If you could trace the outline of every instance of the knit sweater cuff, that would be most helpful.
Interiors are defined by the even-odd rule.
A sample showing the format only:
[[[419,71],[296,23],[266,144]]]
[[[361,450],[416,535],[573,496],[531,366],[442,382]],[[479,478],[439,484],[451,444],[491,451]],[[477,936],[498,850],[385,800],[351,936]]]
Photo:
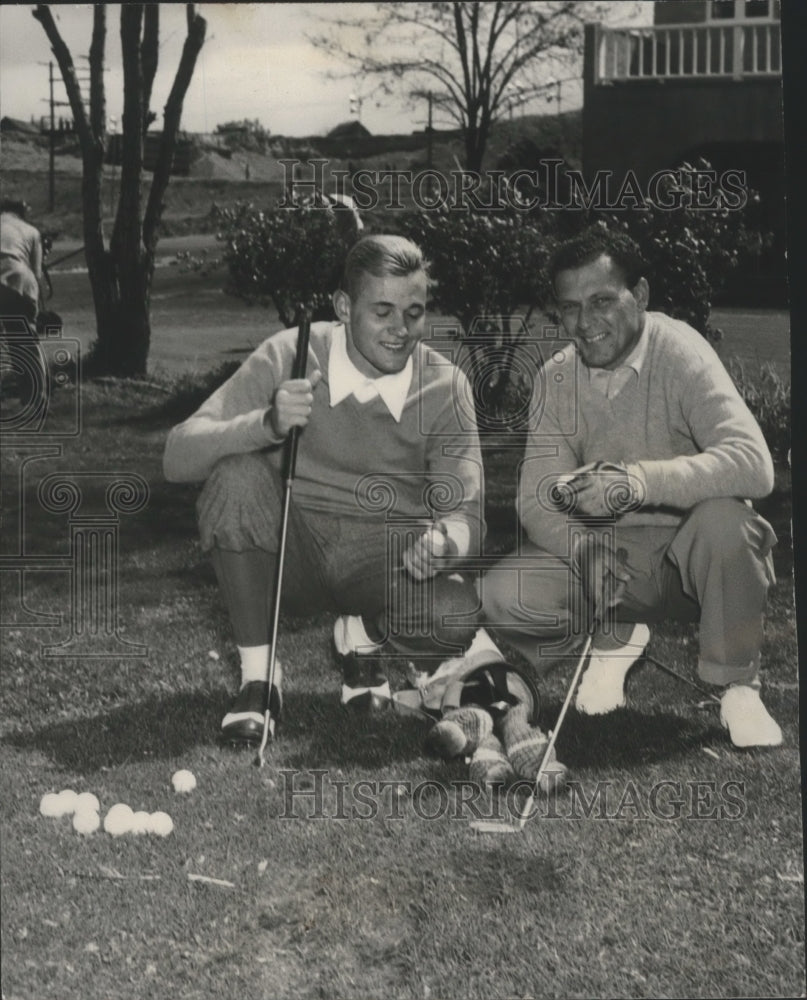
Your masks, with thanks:
[[[625,467],[631,490],[632,497],[635,498],[631,505],[631,509],[639,509],[644,506],[649,502],[648,493],[648,480],[644,469],[641,463],[627,463]]]
[[[259,430],[261,441],[261,447],[281,444],[284,438],[276,434],[271,418],[271,414],[272,408],[270,407],[261,412],[261,416],[259,426]]]

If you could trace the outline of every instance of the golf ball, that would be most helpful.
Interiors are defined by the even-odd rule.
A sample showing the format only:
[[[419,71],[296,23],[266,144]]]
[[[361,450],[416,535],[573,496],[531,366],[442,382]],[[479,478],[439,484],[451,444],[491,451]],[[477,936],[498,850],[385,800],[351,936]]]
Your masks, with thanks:
[[[192,772],[188,770],[178,770],[172,777],[172,782],[175,792],[180,793],[188,793],[195,789],[197,784],[196,779]]]
[[[132,827],[134,814],[131,808],[127,804],[119,803],[110,808],[104,819],[104,830],[112,836],[120,836],[131,831]]]
[[[50,792],[43,795],[40,801],[39,809],[41,814],[48,817],[61,817],[64,813],[62,803],[57,793]]]
[[[173,831],[174,825],[170,816],[166,812],[158,811],[151,814],[149,826],[149,832],[157,836],[166,837]]]
[[[76,832],[82,835],[91,835],[99,829],[100,825],[100,817],[97,811],[86,809],[88,810],[77,811],[73,818],[73,827]]]
[[[143,835],[150,832],[150,814],[146,811],[140,810],[135,812],[134,811],[131,829],[131,833],[138,835]]]
[[[79,798],[78,793],[71,789],[65,789],[59,793],[59,799],[62,805],[62,814],[67,815],[71,814],[75,811],[78,799]]]
[[[78,795],[75,804],[75,812],[90,811],[100,812],[100,803],[98,798],[93,794],[89,792],[83,792]]]

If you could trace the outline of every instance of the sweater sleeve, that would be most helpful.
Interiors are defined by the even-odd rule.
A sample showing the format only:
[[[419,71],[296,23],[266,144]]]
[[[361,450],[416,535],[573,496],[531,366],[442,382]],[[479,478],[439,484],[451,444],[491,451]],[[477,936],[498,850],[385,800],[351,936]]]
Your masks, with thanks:
[[[170,482],[202,481],[206,479],[216,462],[226,456],[260,450],[280,443],[265,416],[270,406],[276,387],[290,375],[292,361],[291,339],[280,334],[268,339],[250,355],[240,368],[204,402],[192,416],[172,429],[168,436],[163,459],[164,474]]]
[[[486,532],[483,507],[483,465],[475,418],[466,414],[460,420],[457,398],[471,398],[467,384],[463,387],[464,374],[459,373],[454,376],[460,382],[449,391],[429,438],[428,458],[429,504],[437,514],[455,551],[456,558],[478,555]]]
[[[559,478],[578,469],[582,462],[579,439],[580,427],[575,409],[575,396],[554,391],[551,381],[545,386],[537,381],[530,412],[534,415],[531,422],[520,472],[517,502],[519,520],[530,541],[541,549],[561,557],[568,556],[569,515],[552,502],[552,490]]]
[[[709,345],[704,345],[700,367],[686,378],[681,391],[680,414],[699,453],[663,459],[638,461],[635,467],[628,466],[628,472],[637,470],[646,487],[645,507],[668,506],[686,511],[703,500],[727,497],[753,499],[766,496],[773,489],[774,473],[771,455],[761,431],[720,360]]]

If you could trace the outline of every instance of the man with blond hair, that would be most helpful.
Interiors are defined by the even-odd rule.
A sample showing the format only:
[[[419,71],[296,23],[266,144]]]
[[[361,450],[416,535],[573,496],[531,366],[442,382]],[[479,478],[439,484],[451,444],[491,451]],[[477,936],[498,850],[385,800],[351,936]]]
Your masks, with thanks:
[[[301,427],[282,590],[283,605],[296,612],[331,611],[337,615],[333,636],[343,671],[342,703],[371,711],[389,705],[390,688],[384,667],[386,653],[449,658],[486,639],[472,625],[451,623],[450,616],[468,616],[478,603],[472,578],[461,572],[463,558],[477,553],[484,533],[480,451],[476,428],[458,413],[457,394],[467,390],[461,372],[421,342],[426,328],[427,272],[420,248],[401,236],[371,235],[357,241],[347,255],[343,276],[333,298],[335,321],[312,324],[306,378],[290,378],[298,330],[288,329],[269,337],[191,417],[170,432],[163,462],[170,481],[204,481],[198,507],[202,547],[210,554],[234,632],[241,660],[241,688],[222,724],[223,738],[236,744],[259,741],[268,698],[279,711],[281,673],[276,669],[277,690],[268,691],[267,664],[283,489],[280,476],[281,448],[292,427]],[[392,520],[412,526],[408,536],[390,531]]]

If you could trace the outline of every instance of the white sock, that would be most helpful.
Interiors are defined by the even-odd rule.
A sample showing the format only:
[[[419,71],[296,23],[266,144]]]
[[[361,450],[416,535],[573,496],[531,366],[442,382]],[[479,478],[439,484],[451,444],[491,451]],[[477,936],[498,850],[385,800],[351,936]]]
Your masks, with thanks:
[[[338,617],[334,625],[334,641],[337,651],[341,655],[345,655],[351,652],[356,652],[362,654],[370,653],[378,648],[381,644],[371,639],[366,630],[362,617],[351,615],[343,615]]]
[[[241,687],[253,681],[267,681],[269,650],[269,645],[246,647],[237,646],[241,663]]]
[[[471,643],[465,653],[465,657],[474,656],[478,653],[497,653],[501,658],[501,652],[484,628],[479,628],[476,632]]]

